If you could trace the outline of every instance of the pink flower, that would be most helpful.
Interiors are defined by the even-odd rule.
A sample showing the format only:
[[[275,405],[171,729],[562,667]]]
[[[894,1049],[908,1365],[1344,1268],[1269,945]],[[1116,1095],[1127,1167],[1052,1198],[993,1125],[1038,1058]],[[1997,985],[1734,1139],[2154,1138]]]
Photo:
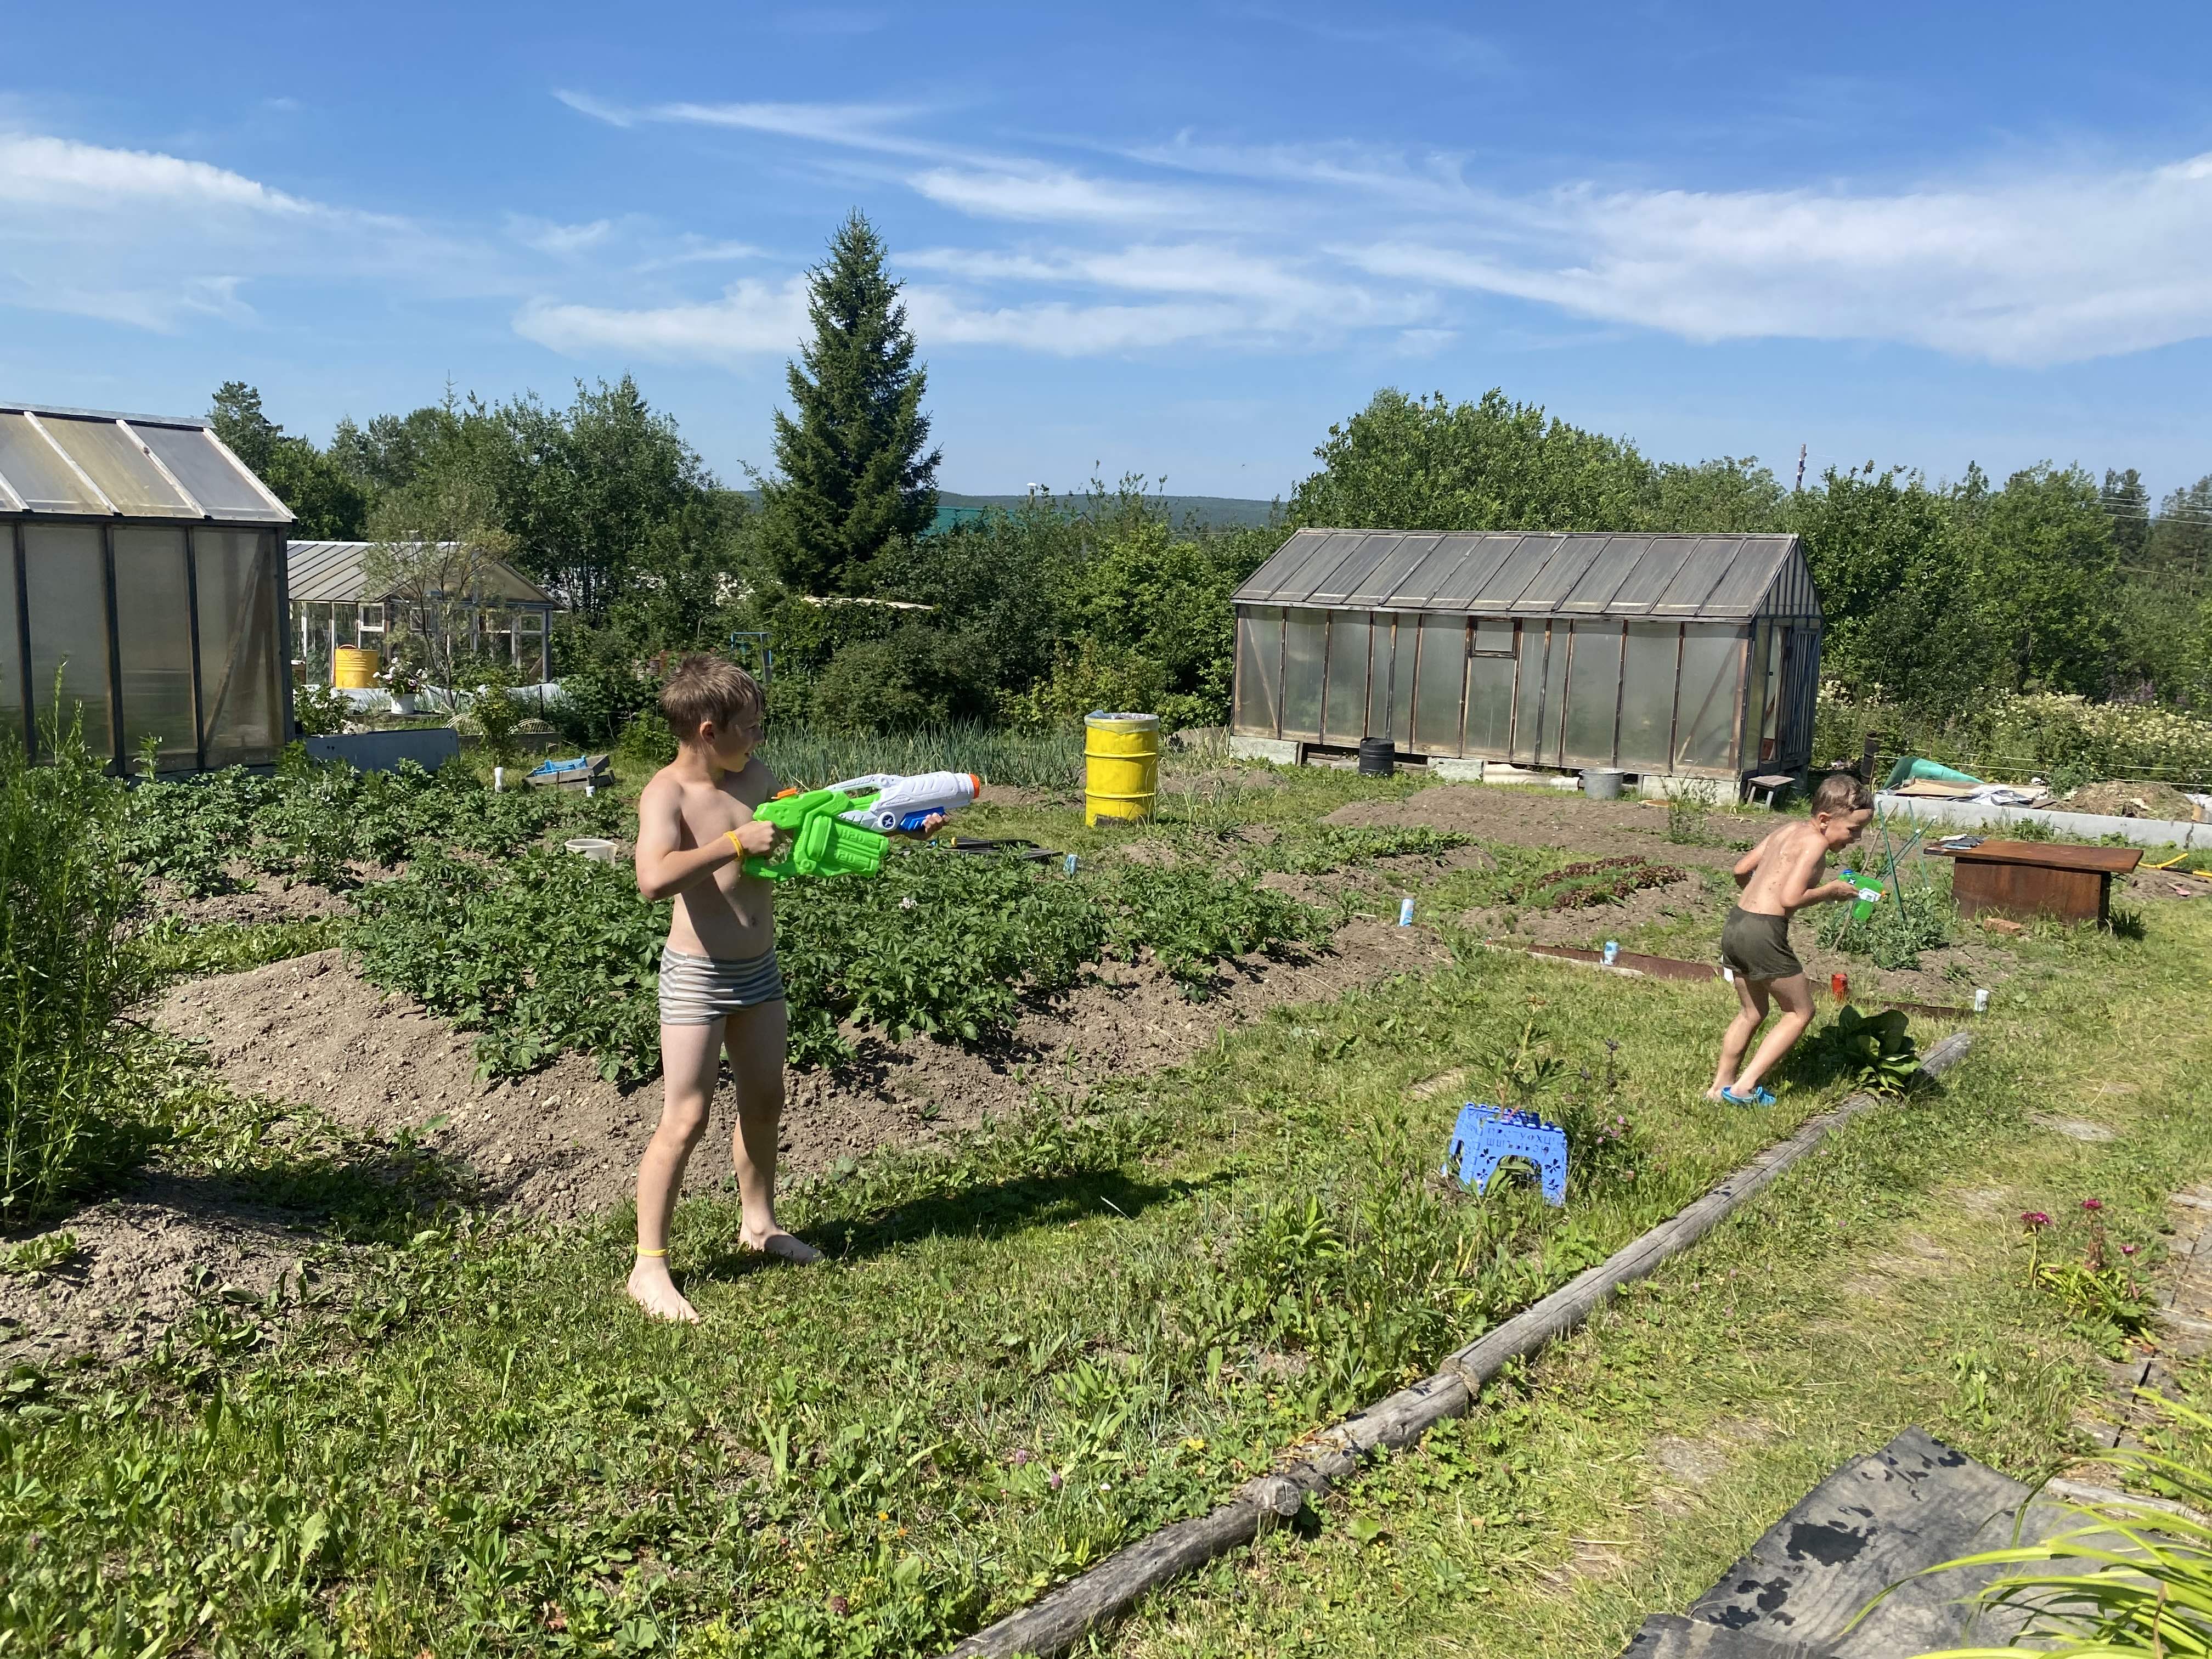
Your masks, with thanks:
[[[2132,1243],[2120,1246],[2123,1255],[2132,1257],[2137,1254],[2140,1247]]]
[[[1026,1465],[1031,1459],[1032,1454],[1027,1448],[1015,1449],[1011,1455],[1010,1462],[1017,1466]]]
[[[1063,1476],[1057,1471],[1054,1471],[1048,1477],[1048,1487],[1056,1492],[1060,1490],[1063,1485]]]
[[[2039,1230],[2051,1224],[2051,1218],[2047,1213],[2037,1211],[2023,1212],[2020,1218],[2024,1224],[2032,1230]]]
[[[2093,1198],[2081,1200],[2081,1208],[2093,1214],[2100,1211],[2104,1207],[2103,1201],[2099,1199]]]

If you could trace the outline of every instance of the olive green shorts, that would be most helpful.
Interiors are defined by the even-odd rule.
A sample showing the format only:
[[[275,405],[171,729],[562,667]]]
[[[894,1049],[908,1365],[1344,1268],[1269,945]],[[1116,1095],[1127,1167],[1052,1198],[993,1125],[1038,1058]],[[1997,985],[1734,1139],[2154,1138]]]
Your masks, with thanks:
[[[1752,981],[1773,981],[1800,975],[1805,971],[1789,944],[1789,917],[1752,912],[1735,906],[1725,921],[1721,941],[1721,960],[1738,975]]]

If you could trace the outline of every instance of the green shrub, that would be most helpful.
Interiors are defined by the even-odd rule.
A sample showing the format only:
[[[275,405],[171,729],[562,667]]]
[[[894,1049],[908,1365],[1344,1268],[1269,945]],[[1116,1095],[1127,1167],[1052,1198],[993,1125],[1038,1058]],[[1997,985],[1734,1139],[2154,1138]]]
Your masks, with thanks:
[[[1814,938],[1823,947],[1871,958],[1879,968],[1909,970],[1917,968],[1920,951],[1938,948],[1948,942],[1956,915],[1949,896],[1929,887],[1893,885],[1886,885],[1885,896],[1864,921],[1854,918],[1850,902],[1824,906],[1814,923]]]
[[[85,744],[78,722],[62,729],[58,722],[46,732],[49,762],[33,766],[14,733],[0,731],[0,1218],[9,1220],[53,1200],[82,1178],[95,1118],[108,1103],[121,1062],[124,1042],[115,1018],[135,989],[136,958],[121,945],[121,927],[140,890],[118,856],[125,791]]]
[[[1221,878],[1196,864],[1162,867],[1123,860],[1094,867],[1083,879],[1100,904],[1107,951],[1130,961],[1149,948],[1158,965],[1194,1000],[1204,999],[1212,988],[1216,963],[1256,952],[1270,952],[1317,934],[1319,918],[1309,907],[1255,884],[1250,877]]]
[[[351,702],[332,689],[313,680],[294,686],[294,723],[301,736],[319,736],[341,732],[353,711]]]

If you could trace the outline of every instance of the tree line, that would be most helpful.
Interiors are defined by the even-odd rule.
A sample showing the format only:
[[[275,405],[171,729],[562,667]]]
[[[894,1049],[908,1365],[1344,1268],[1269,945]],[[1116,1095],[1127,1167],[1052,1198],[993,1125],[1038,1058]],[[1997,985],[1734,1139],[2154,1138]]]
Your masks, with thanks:
[[[1656,463],[1627,441],[1583,430],[1494,390],[1470,403],[1386,390],[1329,433],[1273,526],[1226,531],[1171,522],[1141,477],[939,526],[927,380],[880,237],[857,211],[840,226],[811,278],[810,337],[786,377],[790,408],[774,413],[774,469],[749,492],[720,481],[629,379],[578,387],[565,409],[527,395],[494,405],[453,393],[409,413],[341,422],[327,447],[284,432],[239,382],[216,393],[213,424],[298,514],[298,538],[481,539],[566,602],[556,655],[580,738],[609,738],[651,702],[655,657],[766,634],[775,653],[770,716],[843,727],[916,726],[954,719],[1051,724],[1097,706],[1152,707],[1178,725],[1226,719],[1234,636],[1229,594],[1296,527],[1799,532],[1827,613],[1822,673],[1848,696],[1941,720],[2003,692],[2054,691],[2199,708],[2212,699],[2212,476],[2154,504],[2136,471],[2038,464],[1994,484],[1978,466],[1947,485],[1902,467],[1832,468],[1796,489],[1753,459]]]

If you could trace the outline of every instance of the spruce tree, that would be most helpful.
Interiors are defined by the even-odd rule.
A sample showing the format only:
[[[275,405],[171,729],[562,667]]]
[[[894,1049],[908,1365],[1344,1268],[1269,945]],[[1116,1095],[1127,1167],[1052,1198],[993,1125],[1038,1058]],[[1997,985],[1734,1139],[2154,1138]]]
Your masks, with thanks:
[[[884,272],[884,243],[856,209],[832,237],[828,258],[809,273],[811,339],[787,372],[796,419],[778,409],[773,418],[777,476],[763,482],[763,546],[779,580],[798,592],[824,595],[866,592],[873,561],[896,540],[916,537],[932,523],[936,509],[935,471],[941,452],[926,448],[930,422],[920,410],[926,380],[898,295],[900,285]]]

